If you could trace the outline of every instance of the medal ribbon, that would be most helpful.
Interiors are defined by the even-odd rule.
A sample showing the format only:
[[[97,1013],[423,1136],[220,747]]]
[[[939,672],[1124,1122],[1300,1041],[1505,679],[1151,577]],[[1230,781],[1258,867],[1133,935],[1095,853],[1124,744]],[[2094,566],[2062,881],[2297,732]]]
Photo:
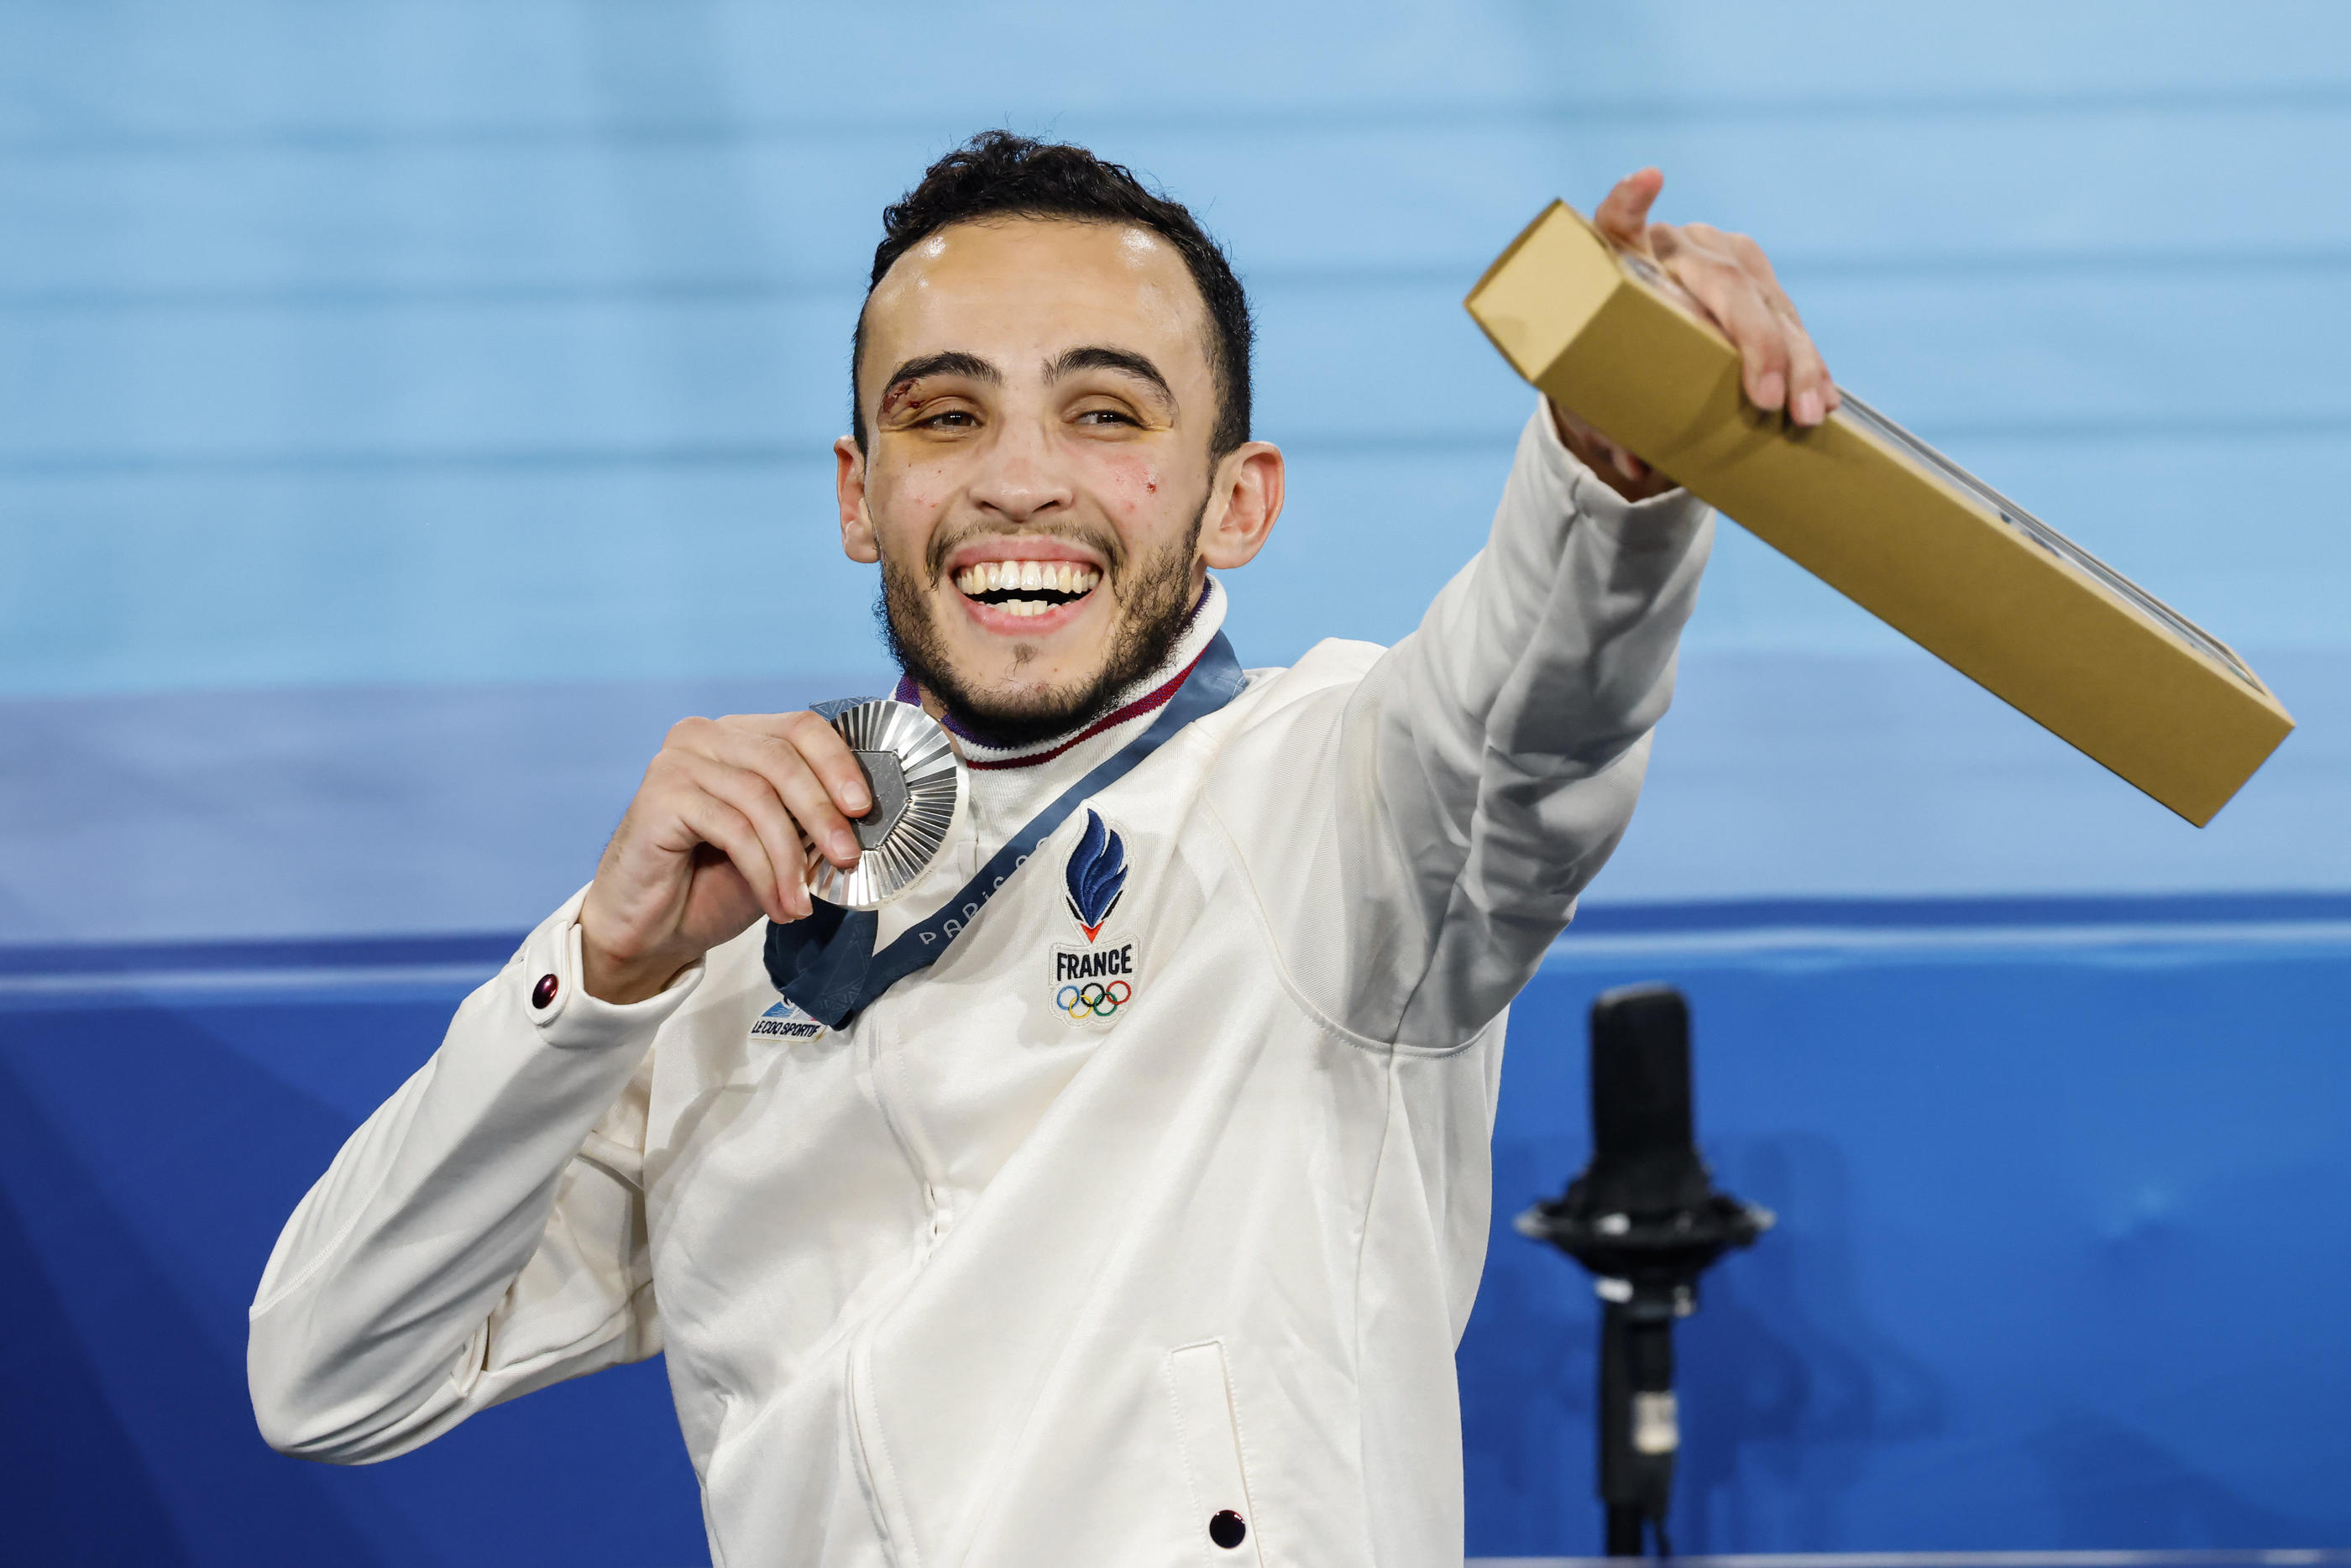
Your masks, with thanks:
[[[1188,724],[1224,707],[1246,687],[1246,677],[1221,630],[1183,676],[1176,691],[1145,732],[1092,770],[1023,826],[941,909],[912,927],[879,953],[873,948],[879,916],[817,900],[810,917],[787,924],[768,923],[763,960],[771,980],[785,998],[826,1025],[841,1028],[893,984],[935,961],[1046,838],[1090,796],[1117,782]]]

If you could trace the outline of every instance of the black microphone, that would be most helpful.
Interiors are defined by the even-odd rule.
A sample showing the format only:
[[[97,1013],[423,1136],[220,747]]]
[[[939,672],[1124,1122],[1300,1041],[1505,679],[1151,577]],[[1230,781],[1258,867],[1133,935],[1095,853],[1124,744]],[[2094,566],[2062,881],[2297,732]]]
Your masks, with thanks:
[[[1590,1106],[1593,1155],[1583,1179],[1593,1211],[1646,1217],[1700,1209],[1711,1194],[1708,1173],[1695,1147],[1691,1103],[1687,1006],[1681,993],[1667,985],[1645,985],[1609,992],[1595,1001],[1591,1012]]]
[[[1558,1199],[1539,1203],[1517,1218],[1520,1233],[1555,1245],[1592,1271],[1604,1305],[1600,1350],[1599,1479],[1609,1556],[1642,1554],[1646,1527],[1661,1556],[1673,1554],[1666,1524],[1680,1427],[1673,1383],[1672,1324],[1697,1310],[1697,1278],[1728,1249],[1748,1246],[1774,1221],[1770,1211],[1716,1192],[1694,1141],[1687,1003],[1677,989],[1656,983],[1612,991],[1596,999],[1591,1012],[1590,1103],[1593,1153],[1587,1168]]]

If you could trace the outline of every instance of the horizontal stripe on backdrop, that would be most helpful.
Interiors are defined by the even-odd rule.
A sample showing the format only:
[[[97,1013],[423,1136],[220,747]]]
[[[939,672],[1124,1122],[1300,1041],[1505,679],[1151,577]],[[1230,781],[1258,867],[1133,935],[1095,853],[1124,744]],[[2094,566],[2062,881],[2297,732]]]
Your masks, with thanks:
[[[2351,946],[2351,893],[2241,892],[2219,894],[2042,898],[1808,898],[1592,905],[1552,950],[1551,966],[1635,957],[1665,958],[1809,951],[1855,954],[2042,949],[2056,953],[2102,947]],[[493,974],[518,946],[524,932],[507,931],[226,941],[0,946],[0,1008],[53,1008],[126,994],[196,1000],[255,995],[392,991],[461,994]]]

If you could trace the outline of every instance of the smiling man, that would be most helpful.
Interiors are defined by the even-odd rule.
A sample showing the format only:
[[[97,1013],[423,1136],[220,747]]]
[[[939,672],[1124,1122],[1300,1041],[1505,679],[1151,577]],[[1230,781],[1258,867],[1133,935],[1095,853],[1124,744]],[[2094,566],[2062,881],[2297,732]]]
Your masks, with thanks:
[[[1281,512],[1282,457],[1249,433],[1249,318],[1239,282],[1189,214],[1083,151],[991,133],[946,157],[888,213],[853,350],[852,433],[836,444],[842,546],[878,569],[900,699],[943,719],[969,767],[970,797],[939,859],[877,917],[811,899],[813,862],[854,865],[865,775],[825,720],[809,713],[684,721],[670,732],[595,874],[459,1012],[435,1056],[359,1130],[287,1225],[252,1309],[250,1382],[264,1434],[287,1453],[359,1463],[407,1451],[486,1407],[557,1380],[664,1351],[717,1562],[787,1565],[1458,1562],[1462,1549],[1460,1432],[1452,1360],[1481,1272],[1490,1199],[1488,1147],[1507,1011],[1628,822],[1709,537],[1704,508],[1554,408],[1531,418],[1487,542],[1395,649],[1325,642],[1290,670],[1243,670],[1223,635],[1218,571],[1248,564]],[[1737,235],[1646,223],[1660,177],[1645,170],[1608,196],[1602,224],[1664,265],[1740,345],[1751,400],[1813,424],[1836,394],[1761,254]]]

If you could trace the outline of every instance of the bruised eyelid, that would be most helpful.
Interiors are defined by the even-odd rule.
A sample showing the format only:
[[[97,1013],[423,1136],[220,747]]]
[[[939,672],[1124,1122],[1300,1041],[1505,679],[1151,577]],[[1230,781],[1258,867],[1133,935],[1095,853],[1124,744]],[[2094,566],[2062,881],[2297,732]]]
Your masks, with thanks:
[[[1106,377],[1110,384],[1100,384],[1076,393],[1076,400],[1101,399],[1142,410],[1155,411],[1165,417],[1172,417],[1176,405],[1173,398],[1155,384],[1139,376],[1113,374]]]
[[[1067,405],[1071,418],[1101,412],[1113,412],[1147,426],[1173,425],[1175,410],[1173,405],[1155,398],[1138,397],[1123,389],[1115,390],[1095,389],[1072,396]]]
[[[879,412],[883,420],[909,419],[919,421],[948,411],[968,411],[977,415],[980,407],[980,400],[958,389],[938,389],[926,391],[917,387],[902,391],[895,389],[883,399]]]
[[[952,371],[935,371],[917,377],[901,379],[886,387],[880,402],[880,410],[885,415],[904,407],[943,398],[961,398],[977,402],[984,388],[991,384],[983,378]]]

